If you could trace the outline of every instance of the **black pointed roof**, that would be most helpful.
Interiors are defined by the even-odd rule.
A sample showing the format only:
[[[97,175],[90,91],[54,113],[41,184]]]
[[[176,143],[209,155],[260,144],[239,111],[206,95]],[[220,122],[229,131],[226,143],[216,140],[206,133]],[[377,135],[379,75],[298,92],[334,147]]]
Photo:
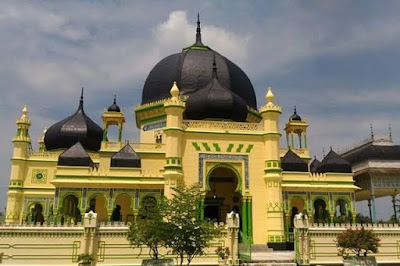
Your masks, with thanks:
[[[102,128],[100,127],[85,114],[83,107],[83,89],[78,109],[74,114],[61,121],[58,122],[50,127],[45,134],[44,141],[47,150],[51,150],[63,148],[69,148],[79,141],[86,150],[98,151],[100,148],[103,132]]]
[[[295,153],[290,149],[289,149],[286,154],[282,157],[281,162],[281,167],[283,171],[291,171],[304,172],[308,172],[308,166],[307,162],[302,159]]]
[[[317,172],[317,169],[321,162],[316,158],[313,158],[315,159],[311,162],[310,167],[310,172],[314,173]]]
[[[114,95],[114,100],[112,105],[110,106],[109,106],[107,110],[110,112],[120,112],[120,108],[116,103],[116,95]]]
[[[330,172],[335,173],[352,173],[352,171],[351,164],[331,149],[330,151],[321,162],[317,168],[317,172],[322,173]]]
[[[182,52],[171,55],[163,59],[152,69],[147,78],[144,85],[142,95],[142,104],[170,98],[170,90],[175,80],[180,90],[180,96],[189,96],[201,89],[209,83],[212,77],[212,71],[211,67],[214,56],[218,67],[217,73],[219,81],[222,86],[236,94],[244,100],[248,106],[257,109],[255,92],[250,80],[242,69],[228,59],[208,47],[203,45],[201,38],[200,25],[199,19],[196,31],[196,41],[192,46],[185,48]]]
[[[92,160],[83,147],[80,142],[78,142],[72,146],[67,150],[60,154],[58,160],[58,165],[63,166],[87,166],[91,167],[93,166],[93,162]]]
[[[370,160],[400,160],[400,145],[381,145],[373,144],[372,141],[366,145],[342,154],[342,157],[352,164],[354,164],[365,161]]]
[[[208,84],[191,95],[186,102],[185,117],[187,119],[193,119],[197,120],[206,119],[225,119],[240,122],[246,121],[247,113],[247,106],[245,101],[240,97],[231,91],[227,89],[220,83],[218,78],[215,57],[214,57],[212,78]]]
[[[299,121],[303,120],[301,118],[297,113],[296,106],[294,107],[294,111],[293,115],[289,118],[289,121]]]
[[[129,144],[127,144],[118,152],[111,157],[111,167],[131,167],[140,168],[141,166],[141,159]]]

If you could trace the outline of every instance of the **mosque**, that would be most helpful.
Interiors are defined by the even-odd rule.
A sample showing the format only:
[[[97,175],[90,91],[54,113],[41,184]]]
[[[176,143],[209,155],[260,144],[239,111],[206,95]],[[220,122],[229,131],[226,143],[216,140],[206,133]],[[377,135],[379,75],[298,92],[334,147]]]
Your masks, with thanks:
[[[200,23],[198,19],[195,43],[163,59],[151,70],[144,84],[141,103],[135,109],[136,125],[140,130],[140,143],[122,141],[125,118],[115,98],[113,103],[102,115],[103,127],[96,124],[84,110],[83,90],[77,109],[72,115],[49,127],[39,140],[38,150],[32,150],[29,130],[31,123],[26,105],[17,121],[17,131],[12,140],[14,147],[12,156],[6,215],[6,224],[65,222],[77,224],[85,213],[91,210],[97,213],[99,221],[119,221],[128,222],[135,219],[141,207],[150,207],[155,205],[161,196],[171,197],[178,183],[198,184],[204,192],[204,198],[199,204],[202,218],[225,222],[226,213],[232,210],[238,212],[241,218],[240,230],[253,244],[266,244],[275,249],[285,249],[288,242],[293,242],[293,218],[296,213],[306,211],[311,222],[321,222],[354,221],[356,215],[355,204],[355,193],[358,188],[354,183],[351,165],[332,150],[321,161],[311,160],[307,143],[308,122],[294,110],[294,114],[285,113],[288,118],[284,130],[286,145],[280,146],[281,133],[278,124],[282,111],[269,87],[259,109],[252,84],[245,72],[234,63],[202,42]],[[109,131],[111,127],[117,127],[118,137],[112,141]]]

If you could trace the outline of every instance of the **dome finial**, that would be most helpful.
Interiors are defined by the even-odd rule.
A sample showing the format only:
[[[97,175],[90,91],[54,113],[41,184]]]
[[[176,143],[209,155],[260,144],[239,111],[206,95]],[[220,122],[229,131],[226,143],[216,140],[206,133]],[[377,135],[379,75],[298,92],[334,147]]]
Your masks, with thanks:
[[[214,78],[218,79],[217,72],[217,68],[216,64],[215,53],[213,55],[213,71],[212,78]]]
[[[79,109],[81,109],[82,111],[83,107],[83,97],[84,87],[82,87],[81,92],[80,100]]]
[[[297,114],[297,110],[295,105],[294,108],[294,114]]]
[[[373,127],[372,123],[370,123],[370,130],[371,136],[371,140],[374,140],[374,136]]]
[[[200,17],[198,12],[197,19],[197,23],[196,36],[196,40],[195,45],[198,46],[204,46],[201,39],[201,34]]]
[[[114,94],[114,99],[113,104],[116,104],[116,94]]]
[[[27,116],[28,112],[27,104],[25,103],[22,110],[22,114],[23,116]]]
[[[177,85],[177,83],[175,80],[173,83],[172,89],[171,87],[170,93],[173,99],[177,99],[179,95],[179,89]]]
[[[274,94],[272,92],[272,87],[270,86],[266,89],[268,89],[266,96],[267,105],[269,103],[273,103],[274,98]]]

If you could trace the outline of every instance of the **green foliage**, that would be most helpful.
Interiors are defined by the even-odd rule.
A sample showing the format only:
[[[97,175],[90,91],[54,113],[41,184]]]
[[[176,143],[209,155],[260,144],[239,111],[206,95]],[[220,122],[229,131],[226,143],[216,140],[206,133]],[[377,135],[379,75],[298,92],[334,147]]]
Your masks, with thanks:
[[[377,253],[380,240],[378,237],[376,237],[372,230],[366,230],[362,226],[361,229],[354,230],[350,228],[343,232],[337,236],[337,246],[339,249],[339,254],[342,256],[348,256],[350,251],[359,256],[363,253],[365,257],[368,252]]]
[[[93,260],[94,262],[94,255],[89,253],[83,253],[78,256],[78,262],[85,263],[83,264],[88,264],[92,262]]]
[[[356,216],[356,223],[364,224],[369,223],[371,223],[371,221],[370,217],[362,215],[363,214],[357,213]]]
[[[226,248],[220,247],[218,247],[215,251],[215,252],[221,260],[222,259],[227,259],[229,257],[230,253],[229,247],[224,247]]]
[[[180,265],[182,265],[185,257],[187,261],[188,266],[194,257],[204,254],[205,250],[210,246],[210,242],[221,235],[221,228],[217,226],[211,221],[200,219],[200,210],[198,207],[198,203],[204,198],[198,185],[193,185],[188,187],[184,186],[180,186],[174,190],[173,197],[169,200],[166,201],[165,209],[165,218],[168,224],[168,229],[170,233],[170,237],[167,241],[167,246],[172,249],[173,253],[178,256]]]
[[[152,208],[142,208],[139,212],[137,219],[131,224],[128,233],[127,238],[133,246],[140,247],[145,244],[149,249],[149,254],[152,259],[159,259],[159,247],[166,245],[166,240],[169,236],[168,225],[165,221],[164,223],[160,205],[161,207],[161,203]]]

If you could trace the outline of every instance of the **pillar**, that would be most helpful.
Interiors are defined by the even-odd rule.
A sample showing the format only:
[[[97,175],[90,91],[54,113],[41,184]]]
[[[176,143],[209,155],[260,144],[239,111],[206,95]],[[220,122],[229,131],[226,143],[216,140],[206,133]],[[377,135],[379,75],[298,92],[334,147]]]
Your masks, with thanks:
[[[286,241],[283,222],[284,218],[283,213],[283,205],[281,181],[282,181],[282,170],[280,166],[280,147],[279,142],[281,135],[279,132],[279,117],[281,113],[281,107],[273,103],[274,97],[270,87],[269,88],[266,96],[267,104],[260,108],[260,113],[263,119],[264,125],[264,152],[265,166],[264,171],[265,193],[267,209],[266,217],[267,239],[268,246],[277,250],[282,249],[286,249]],[[293,134],[290,135],[293,141]]]
[[[182,166],[182,147],[181,142],[183,134],[182,131],[182,125],[183,113],[185,109],[185,104],[179,96],[179,90],[175,81],[170,91],[172,97],[164,102],[164,109],[166,113],[166,127],[164,130],[166,137],[166,155],[165,153],[166,163],[164,167],[165,172],[164,173],[165,184],[164,189],[164,195],[168,198],[172,197],[173,190],[177,185],[183,181]]]

